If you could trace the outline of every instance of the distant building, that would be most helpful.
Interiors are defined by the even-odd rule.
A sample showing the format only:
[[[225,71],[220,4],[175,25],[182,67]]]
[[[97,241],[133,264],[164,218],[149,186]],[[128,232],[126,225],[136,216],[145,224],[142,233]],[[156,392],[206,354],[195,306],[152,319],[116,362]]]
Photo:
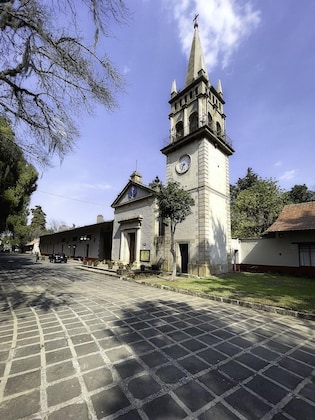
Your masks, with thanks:
[[[71,258],[78,258],[82,259],[89,258],[101,260],[111,260],[111,247],[112,241],[113,221],[108,221],[62,231],[52,234],[44,235],[40,237],[40,251],[42,255],[47,255],[58,252],[64,253]]]
[[[276,272],[297,275],[302,275],[315,276],[315,201],[303,203],[286,205],[276,220],[266,231],[262,238],[254,239],[249,239],[233,240],[233,248],[237,251],[235,255],[235,261],[237,268],[243,271]]]

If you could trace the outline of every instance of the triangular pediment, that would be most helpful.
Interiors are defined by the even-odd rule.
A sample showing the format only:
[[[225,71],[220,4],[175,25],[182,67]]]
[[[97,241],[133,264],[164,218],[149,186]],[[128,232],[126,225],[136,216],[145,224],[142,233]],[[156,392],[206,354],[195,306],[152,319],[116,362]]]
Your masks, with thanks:
[[[138,202],[153,196],[154,192],[152,189],[140,183],[135,182],[130,180],[119,194],[111,206],[115,208],[132,203],[133,202]]]

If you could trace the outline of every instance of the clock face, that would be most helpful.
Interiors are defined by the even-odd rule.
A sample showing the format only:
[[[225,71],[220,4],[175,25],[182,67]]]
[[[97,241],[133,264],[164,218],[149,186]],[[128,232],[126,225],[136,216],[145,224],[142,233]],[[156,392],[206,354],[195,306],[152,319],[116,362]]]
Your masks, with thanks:
[[[137,194],[137,187],[133,185],[129,188],[128,193],[128,198],[131,199],[135,198]]]
[[[178,160],[175,168],[177,173],[182,174],[188,171],[189,167],[190,167],[191,159],[189,155],[185,154],[186,155],[182,155]]]

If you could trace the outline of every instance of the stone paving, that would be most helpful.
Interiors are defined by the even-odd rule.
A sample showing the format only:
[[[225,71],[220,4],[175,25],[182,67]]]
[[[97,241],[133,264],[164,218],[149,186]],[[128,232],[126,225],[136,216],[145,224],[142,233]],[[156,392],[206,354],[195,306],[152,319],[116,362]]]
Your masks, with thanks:
[[[17,266],[14,262],[1,266],[0,333],[0,419],[17,419],[81,420],[90,419],[246,419],[315,419],[315,322],[260,312],[249,309],[148,287],[104,275],[46,263]]]

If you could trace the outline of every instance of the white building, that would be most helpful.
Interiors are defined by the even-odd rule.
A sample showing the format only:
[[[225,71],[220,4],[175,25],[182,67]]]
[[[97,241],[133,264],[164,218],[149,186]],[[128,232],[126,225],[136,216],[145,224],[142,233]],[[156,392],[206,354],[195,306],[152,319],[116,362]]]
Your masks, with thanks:
[[[178,271],[202,276],[230,271],[231,267],[230,197],[229,192],[229,157],[234,151],[226,134],[225,126],[224,101],[220,80],[216,89],[211,85],[205,65],[198,32],[198,24],[195,22],[194,33],[184,89],[178,92],[175,81],[172,83],[169,118],[170,122],[170,143],[160,151],[166,156],[166,181],[178,181],[185,190],[190,192],[195,202],[193,213],[182,224],[178,225],[175,237],[176,242]],[[152,189],[142,185],[140,173],[134,173],[130,181],[119,195],[113,204],[115,210],[112,257],[127,263],[131,262],[137,265],[145,260],[152,263],[162,256],[165,260],[164,269],[170,269],[169,236],[167,231],[163,233],[163,228],[157,219],[156,208]]]
[[[111,249],[113,226],[113,221],[105,221],[98,216],[98,223],[81,227],[61,231],[56,233],[44,235],[40,237],[40,251],[42,255],[48,255],[59,252],[64,253],[70,258],[101,260],[111,260]]]
[[[231,260],[230,201],[229,186],[229,158],[234,152],[226,134],[223,93],[220,80],[216,88],[211,84],[206,69],[198,32],[198,24],[195,23],[191,50],[184,88],[179,92],[174,81],[171,88],[170,109],[170,131],[169,144],[160,151],[166,156],[166,181],[176,181],[191,194],[195,202],[193,213],[182,223],[178,225],[175,235],[178,272],[203,276],[227,272],[232,269]],[[100,226],[94,225],[41,238],[41,252],[45,254],[58,251],[91,258],[110,259],[138,267],[142,264],[151,265],[163,260],[165,270],[171,270],[170,239],[168,229],[158,217],[154,192],[158,179],[149,186],[143,184],[140,174],[135,170],[127,184],[112,204],[114,211],[114,220],[112,224],[112,238],[108,234],[109,221],[106,228],[107,236],[102,233]],[[80,240],[83,234],[89,241]]]
[[[236,268],[242,271],[273,272],[295,275],[303,275],[315,277],[315,202],[308,202],[304,203],[286,205],[276,220],[267,230],[262,238],[248,239],[232,239],[232,248],[236,251],[235,256],[235,262]]]
[[[157,208],[154,196],[154,188],[143,185],[141,176],[136,170],[131,176],[129,181],[112,205],[114,209],[113,237],[112,242],[112,259],[115,261],[120,261],[124,264],[131,264],[135,267],[139,267],[142,264],[146,265],[155,263],[162,255],[157,242],[160,227],[156,212]],[[156,185],[160,181],[156,179]]]

